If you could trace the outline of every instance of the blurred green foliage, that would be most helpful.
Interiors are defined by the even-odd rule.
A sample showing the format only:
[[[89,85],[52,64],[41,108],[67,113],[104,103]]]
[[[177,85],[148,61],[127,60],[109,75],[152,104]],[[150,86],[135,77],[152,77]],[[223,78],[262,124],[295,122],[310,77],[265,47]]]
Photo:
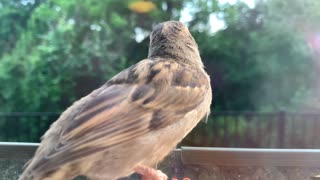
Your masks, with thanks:
[[[306,104],[317,108],[316,104],[310,104],[309,100],[316,97],[319,91],[318,78],[320,72],[319,57],[315,55],[315,50],[311,48],[308,38],[320,32],[320,1],[316,0],[257,0],[254,9],[240,1],[233,5],[227,4],[220,4],[218,0],[200,0],[196,1],[188,0],[170,0],[154,1],[157,8],[146,14],[138,14],[129,9],[128,4],[136,0],[84,0],[80,1],[72,0],[0,0],[0,112],[61,112],[73,102],[97,88],[114,75],[129,66],[147,57],[149,39],[148,35],[155,24],[168,20],[179,20],[187,15],[191,17],[187,23],[198,44],[201,55],[207,70],[211,77],[213,90],[213,111],[241,111],[245,110],[269,112],[281,110],[294,111],[304,109]],[[31,131],[32,140],[40,136],[49,124],[23,119],[22,131]],[[212,22],[213,16],[225,22],[225,27],[216,32],[211,31],[217,25]],[[239,120],[237,133],[243,134],[242,130],[248,126],[245,121]],[[11,120],[7,125],[4,120],[0,126],[5,126],[18,131],[16,124]],[[201,129],[210,128],[214,124],[219,127],[224,125],[217,119]],[[213,137],[212,133],[225,134],[207,129],[204,134],[209,137]],[[233,123],[227,125],[233,128]],[[234,130],[229,128],[232,135]],[[25,136],[20,140],[27,140]]]
[[[192,18],[188,24],[198,44],[203,60],[212,79],[214,110],[256,110],[260,111],[289,110],[297,110],[312,93],[313,84],[317,75],[312,54],[305,37],[307,32],[306,28],[317,29],[320,5],[317,0],[299,1],[288,1],[273,0],[257,2],[256,8],[250,8],[244,3],[239,2],[233,5],[228,4],[220,5],[217,0],[203,1],[180,1],[167,0],[155,2],[157,9],[147,14],[138,14],[129,10],[128,4],[133,1],[97,0],[85,0],[80,2],[75,0],[36,0],[32,1],[24,0],[0,0],[0,7],[0,111],[8,112],[21,111],[62,111],[74,101],[98,87],[115,74],[123,69],[147,56],[148,34],[156,23],[172,19],[179,20],[183,11],[187,9]],[[210,30],[215,24],[210,23],[210,16],[216,16],[225,22],[225,28],[215,33]],[[137,34],[145,39],[140,42],[136,41]]]

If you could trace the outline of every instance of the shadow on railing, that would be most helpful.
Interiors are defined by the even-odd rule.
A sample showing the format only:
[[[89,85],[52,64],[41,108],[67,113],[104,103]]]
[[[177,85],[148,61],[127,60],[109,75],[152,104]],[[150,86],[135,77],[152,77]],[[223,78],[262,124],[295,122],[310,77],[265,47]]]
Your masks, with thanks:
[[[262,180],[266,179],[275,180],[286,180],[284,179],[297,180],[309,179],[320,173],[320,150],[312,149],[258,149],[236,148],[215,148],[183,147],[172,152],[158,167],[170,176],[180,179],[187,177],[193,180],[207,180],[240,179],[257,179]],[[12,180],[17,179],[21,171],[23,165],[27,160],[31,158],[38,144],[32,143],[0,143],[0,180]],[[138,175],[125,179],[135,180],[139,179]]]

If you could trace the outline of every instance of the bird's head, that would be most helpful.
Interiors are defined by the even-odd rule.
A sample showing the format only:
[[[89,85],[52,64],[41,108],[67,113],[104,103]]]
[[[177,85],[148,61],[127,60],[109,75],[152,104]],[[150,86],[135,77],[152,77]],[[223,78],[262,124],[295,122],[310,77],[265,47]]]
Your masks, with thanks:
[[[199,53],[197,44],[187,28],[183,23],[176,21],[168,21],[159,24],[154,28],[150,36],[150,41],[148,58],[160,57],[163,58],[171,58],[188,64],[192,63],[192,64],[196,63],[202,66],[202,62]]]

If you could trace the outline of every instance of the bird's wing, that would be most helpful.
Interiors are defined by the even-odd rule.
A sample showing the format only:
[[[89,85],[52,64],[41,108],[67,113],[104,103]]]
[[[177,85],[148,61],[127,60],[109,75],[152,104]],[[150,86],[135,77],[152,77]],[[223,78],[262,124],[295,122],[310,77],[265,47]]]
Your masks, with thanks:
[[[157,60],[159,61],[144,60],[137,64],[120,73],[108,82],[102,90],[91,100],[87,102],[81,112],[76,115],[66,127],[63,127],[59,142],[53,151],[37,166],[38,170],[46,170],[56,168],[63,164],[67,163],[88,155],[105,150],[109,147],[117,145],[125,142],[136,137],[141,136],[151,131],[157,130],[179,121],[185,114],[193,110],[203,101],[206,94],[209,90],[209,80],[203,71],[197,70],[188,66],[183,66],[171,61]]]

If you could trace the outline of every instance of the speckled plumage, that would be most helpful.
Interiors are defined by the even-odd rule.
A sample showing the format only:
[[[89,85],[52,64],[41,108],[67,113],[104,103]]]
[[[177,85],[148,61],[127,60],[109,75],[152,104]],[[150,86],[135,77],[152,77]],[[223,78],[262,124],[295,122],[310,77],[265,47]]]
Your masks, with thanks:
[[[132,66],[118,74],[101,87],[75,103],[67,109],[45,134],[39,147],[34,157],[27,166],[19,180],[70,179],[79,175],[84,175],[93,180],[108,179],[112,180],[132,174],[134,168],[140,165],[147,166],[152,166],[160,161],[194,128],[196,124],[210,112],[211,94],[210,79],[203,69],[203,65],[195,42],[188,30],[181,22],[169,21],[157,25],[151,34],[148,58]]]

